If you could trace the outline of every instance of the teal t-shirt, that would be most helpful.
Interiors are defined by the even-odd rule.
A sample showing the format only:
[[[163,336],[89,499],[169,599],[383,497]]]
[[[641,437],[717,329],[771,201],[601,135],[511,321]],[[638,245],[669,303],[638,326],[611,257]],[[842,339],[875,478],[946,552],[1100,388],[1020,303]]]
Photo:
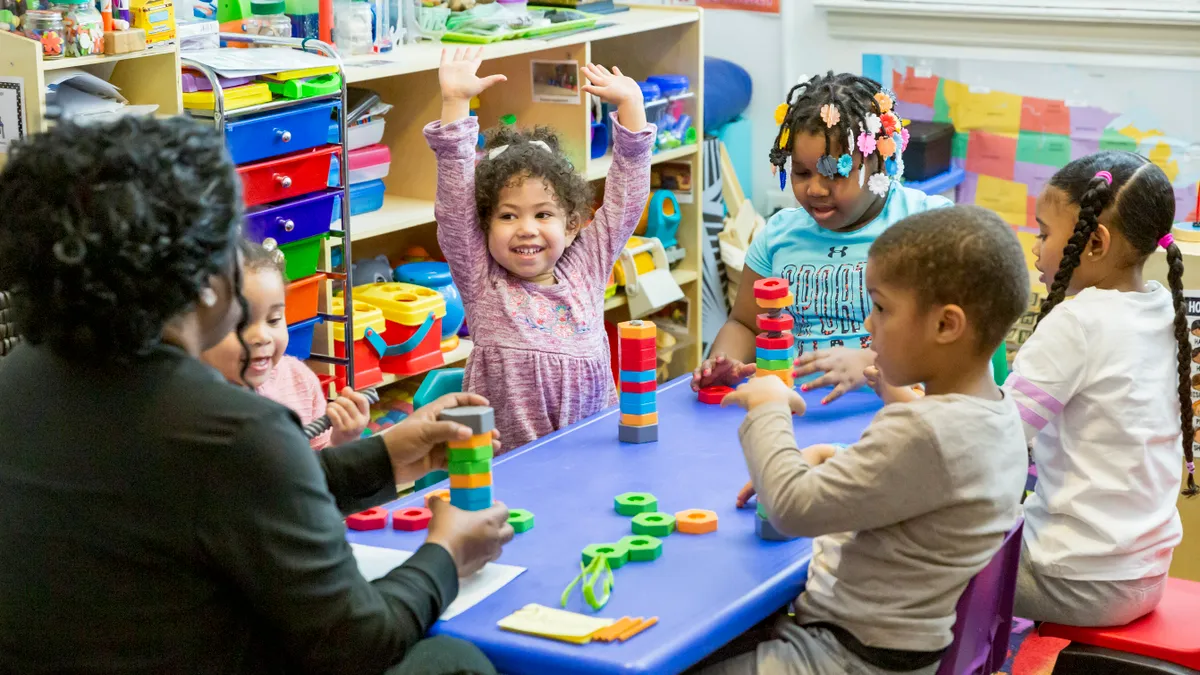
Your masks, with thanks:
[[[892,186],[882,212],[866,225],[853,232],[841,233],[825,230],[802,208],[782,210],[770,219],[761,233],[752,241],[745,259],[745,265],[763,277],[779,277],[788,281],[796,301],[789,310],[795,319],[794,328],[798,354],[836,346],[867,348],[870,342],[864,323],[871,310],[871,302],[865,286],[865,271],[869,247],[888,226],[912,214],[952,205],[948,199],[900,186]]]

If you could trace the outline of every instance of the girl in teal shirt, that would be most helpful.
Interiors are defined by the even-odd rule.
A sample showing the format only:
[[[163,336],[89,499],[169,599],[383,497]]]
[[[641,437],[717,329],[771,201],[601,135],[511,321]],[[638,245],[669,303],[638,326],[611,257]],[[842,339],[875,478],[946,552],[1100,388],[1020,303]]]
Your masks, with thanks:
[[[714,385],[735,385],[754,371],[757,304],[753,296],[754,281],[774,276],[788,280],[795,303],[786,310],[793,316],[798,378],[809,378],[804,389],[834,386],[825,403],[866,382],[862,372],[875,361],[864,323],[871,307],[863,279],[870,244],[891,224],[917,212],[951,205],[949,200],[900,186],[908,134],[894,110],[894,97],[873,80],[846,73],[836,75],[831,72],[795,86],[775,113],[780,130],[769,156],[784,187],[790,162],[792,190],[801,207],[783,210],[771,218],[748,250],[739,291],[730,317],[713,343],[710,357],[694,372],[693,389]]]

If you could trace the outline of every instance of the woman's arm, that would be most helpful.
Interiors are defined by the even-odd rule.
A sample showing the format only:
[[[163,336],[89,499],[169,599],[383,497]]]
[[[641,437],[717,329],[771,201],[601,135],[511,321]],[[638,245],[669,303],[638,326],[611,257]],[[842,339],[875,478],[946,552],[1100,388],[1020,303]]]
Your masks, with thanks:
[[[282,412],[242,428],[228,454],[204,466],[204,493],[213,496],[203,503],[193,523],[200,544],[213,567],[233,584],[287,650],[287,658],[305,672],[358,673],[376,675],[401,659],[407,650],[420,639],[458,592],[456,564],[448,549],[431,543],[420,547],[407,562],[373,583],[363,580],[345,537],[345,526],[326,484],[358,489],[362,477],[391,471],[381,441],[374,439],[313,453],[293,420]],[[327,477],[322,464],[335,470]]]

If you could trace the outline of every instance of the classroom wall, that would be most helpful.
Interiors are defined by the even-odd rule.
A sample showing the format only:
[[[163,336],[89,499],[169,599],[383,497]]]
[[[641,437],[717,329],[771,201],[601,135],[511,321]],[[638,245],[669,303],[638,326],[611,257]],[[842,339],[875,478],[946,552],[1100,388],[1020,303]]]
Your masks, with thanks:
[[[781,88],[784,69],[780,56],[782,43],[782,21],[780,16],[746,11],[707,10],[704,19],[704,36],[706,56],[728,60],[746,69],[752,75],[754,91],[749,108],[742,114],[752,122],[753,194],[749,195],[761,213],[767,208],[766,190],[777,183],[772,177],[769,163],[764,159],[776,133],[771,121],[774,109],[782,97]]]

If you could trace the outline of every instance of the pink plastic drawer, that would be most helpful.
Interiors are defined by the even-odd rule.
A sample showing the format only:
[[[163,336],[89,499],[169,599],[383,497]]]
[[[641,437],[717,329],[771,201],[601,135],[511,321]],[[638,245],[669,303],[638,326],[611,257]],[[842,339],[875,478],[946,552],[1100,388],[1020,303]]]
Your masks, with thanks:
[[[360,184],[368,181],[385,179],[390,171],[391,155],[388,145],[375,144],[359,149],[349,151],[349,181],[351,185]],[[338,173],[339,169],[337,157],[330,165],[329,185],[338,186],[340,177]]]
[[[334,147],[324,147],[244,166],[237,168],[243,183],[243,200],[248,207],[274,202],[322,190],[325,186],[332,159],[340,148]]]

